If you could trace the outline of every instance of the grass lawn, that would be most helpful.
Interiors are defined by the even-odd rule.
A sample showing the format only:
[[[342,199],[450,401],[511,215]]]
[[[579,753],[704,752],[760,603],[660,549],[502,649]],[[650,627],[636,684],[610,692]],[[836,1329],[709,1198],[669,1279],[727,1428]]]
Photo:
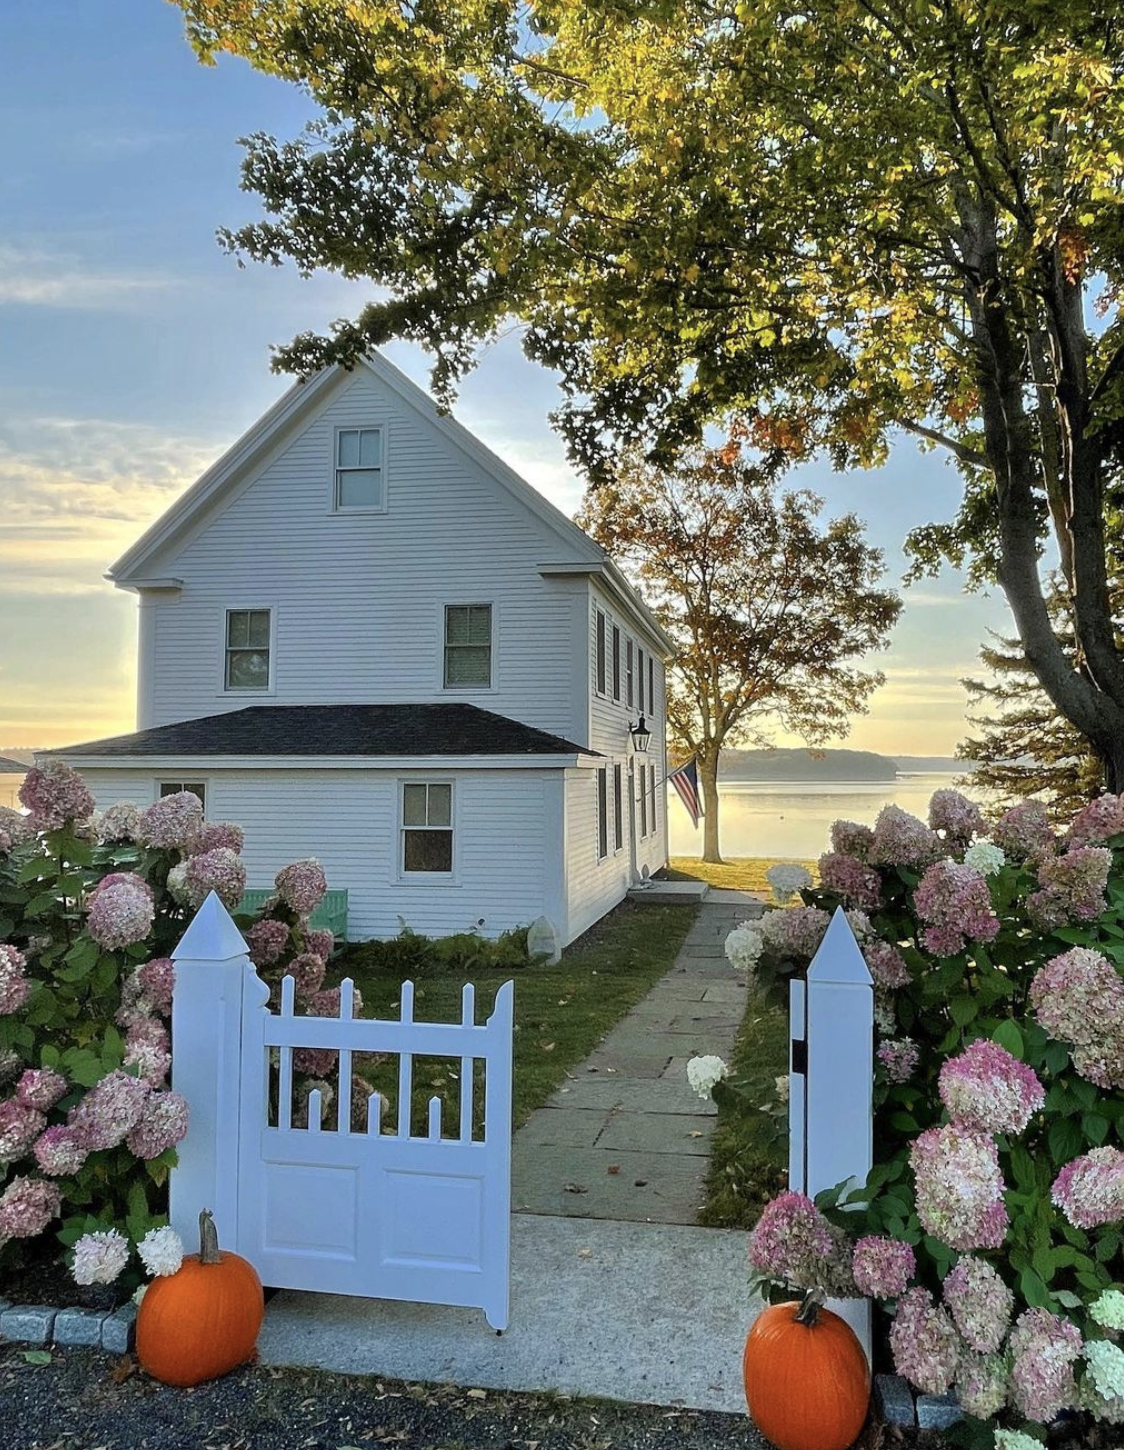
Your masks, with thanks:
[[[783,858],[730,858],[719,864],[707,863],[692,857],[671,857],[668,868],[661,874],[668,880],[703,880],[715,887],[763,893],[771,899],[771,889],[765,877],[766,870]],[[816,863],[811,860],[799,860],[795,864],[802,864],[816,876]]]
[[[669,970],[697,914],[697,907],[651,906],[626,902],[565,951],[559,965],[474,974],[477,1022],[490,1014],[498,987],[511,977],[515,980],[514,1121],[518,1127],[562,1083],[568,1071],[590,1054],[608,1031]],[[350,975],[362,993],[365,1016],[396,1018],[399,1014],[401,976],[364,967],[364,944],[353,944],[333,962],[332,982]],[[446,1132],[457,1123],[457,1059],[414,1058],[413,1131],[424,1131],[426,1102],[433,1095],[443,1098]],[[415,983],[415,1019],[421,1021],[460,1021],[460,994],[466,978],[462,973],[429,973]],[[397,1078],[396,1061],[361,1070],[390,1099],[393,1113]]]
[[[751,984],[746,1011],[730,1063],[733,1078],[748,1089],[749,1101],[722,1096],[706,1188],[706,1202],[699,1215],[699,1222],[707,1226],[750,1229],[755,1223],[765,1202],[784,1188],[788,1153],[787,1114],[781,1114],[779,1133],[775,1126],[778,1120],[755,1105],[776,1103],[775,1077],[788,1072],[788,1013],[767,1001]]]

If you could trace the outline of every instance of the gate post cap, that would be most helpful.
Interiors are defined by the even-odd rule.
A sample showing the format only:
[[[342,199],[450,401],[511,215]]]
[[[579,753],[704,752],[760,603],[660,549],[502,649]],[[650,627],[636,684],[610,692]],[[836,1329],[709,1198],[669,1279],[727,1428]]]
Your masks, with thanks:
[[[213,889],[201,906],[172,954],[172,960],[224,961],[247,956],[247,945],[231,916]]]
[[[872,978],[852,928],[842,908],[837,906],[824,937],[808,969],[808,979],[828,983],[872,985]]]

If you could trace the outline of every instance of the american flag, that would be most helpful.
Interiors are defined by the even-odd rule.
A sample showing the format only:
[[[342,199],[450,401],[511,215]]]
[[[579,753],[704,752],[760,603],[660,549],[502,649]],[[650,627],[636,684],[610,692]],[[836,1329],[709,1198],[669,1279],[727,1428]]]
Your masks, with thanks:
[[[666,781],[673,785],[691,817],[693,825],[697,829],[700,817],[704,814],[700,801],[697,771],[694,757],[669,774]]]

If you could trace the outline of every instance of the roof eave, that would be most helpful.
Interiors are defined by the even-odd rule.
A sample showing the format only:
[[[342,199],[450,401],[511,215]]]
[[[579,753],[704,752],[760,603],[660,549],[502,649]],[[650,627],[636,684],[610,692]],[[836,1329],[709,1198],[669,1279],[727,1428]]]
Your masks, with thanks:
[[[246,754],[206,755],[182,751],[164,755],[68,754],[65,749],[57,752],[43,751],[36,759],[58,756],[77,769],[136,769],[156,772],[181,768],[187,760],[197,770],[257,769],[268,770],[381,769],[399,771],[415,770],[577,768],[584,762],[603,758],[596,752],[590,751],[550,754],[392,756],[388,755],[268,755]]]

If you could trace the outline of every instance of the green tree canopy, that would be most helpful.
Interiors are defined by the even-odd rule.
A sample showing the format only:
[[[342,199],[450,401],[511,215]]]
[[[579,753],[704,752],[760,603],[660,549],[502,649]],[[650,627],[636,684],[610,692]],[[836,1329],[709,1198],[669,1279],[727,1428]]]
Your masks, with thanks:
[[[805,489],[781,492],[774,477],[743,457],[736,442],[723,449],[683,455],[675,468],[660,468],[632,455],[603,485],[588,492],[578,521],[612,554],[640,587],[679,649],[669,676],[668,718],[672,739],[697,759],[705,810],[703,860],[720,861],[718,767],[722,746],[757,739],[766,723],[779,722],[811,743],[837,735],[883,681],[882,674],[860,667],[866,654],[884,647],[902,606],[894,593],[881,588],[883,554],[865,542],[862,523],[852,514],[819,524],[823,501]]]
[[[919,531],[913,541],[922,568],[968,558],[979,577],[999,580],[1012,609],[1022,651],[1050,700],[1091,743],[1114,786],[1124,785],[1124,661],[1106,595],[1105,511],[1119,503],[1124,409],[1124,329],[1115,300],[1124,256],[1124,49],[1116,0],[541,0],[535,7],[495,0],[179,0],[202,57],[226,49],[307,88],[324,113],[306,135],[283,143],[261,135],[249,139],[244,182],[263,199],[267,218],[226,236],[244,256],[368,278],[387,293],[324,337],[304,335],[278,353],[279,365],[304,372],[399,336],[419,340],[436,352],[435,385],[446,396],[482,341],[514,317],[523,323],[526,353],[558,371],[564,395],[558,416],[575,457],[593,474],[620,440],[639,440],[657,461],[698,438],[708,421],[738,416],[764,451],[794,460],[825,449],[837,467],[877,464],[898,428],[951,450],[964,476],[964,503],[955,521]],[[1067,652],[1052,623],[1040,555],[1047,546],[1057,558],[1076,648]],[[1089,280],[1096,279],[1106,318],[1093,325]]]

